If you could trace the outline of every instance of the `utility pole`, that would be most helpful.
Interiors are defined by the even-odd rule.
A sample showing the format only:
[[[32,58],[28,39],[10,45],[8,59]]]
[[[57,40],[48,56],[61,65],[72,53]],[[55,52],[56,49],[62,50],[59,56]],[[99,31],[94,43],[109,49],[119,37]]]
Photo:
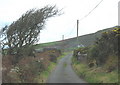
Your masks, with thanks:
[[[62,40],[64,40],[64,35],[62,35]]]
[[[120,26],[120,0],[118,3],[118,26]]]
[[[79,24],[79,20],[77,20],[77,48],[79,44],[78,41],[79,43],[78,38],[78,32]]]

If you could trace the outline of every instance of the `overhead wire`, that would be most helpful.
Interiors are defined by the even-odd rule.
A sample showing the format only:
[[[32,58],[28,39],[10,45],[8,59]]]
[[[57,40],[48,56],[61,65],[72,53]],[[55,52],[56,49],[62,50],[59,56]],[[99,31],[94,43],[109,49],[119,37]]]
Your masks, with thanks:
[[[87,17],[99,6],[103,1],[104,0],[101,0],[97,5],[84,16],[78,21],[81,21]],[[70,33],[74,33],[72,32],[76,29],[74,28],[67,34],[65,35],[70,36],[72,34]],[[75,27],[75,26],[74,25],[74,27]]]
[[[71,30],[68,34],[65,35],[69,36],[76,30],[74,29],[76,25],[75,23]]]
[[[102,0],[91,10],[83,17],[78,21],[81,21],[87,17],[99,6],[103,1],[104,0]]]

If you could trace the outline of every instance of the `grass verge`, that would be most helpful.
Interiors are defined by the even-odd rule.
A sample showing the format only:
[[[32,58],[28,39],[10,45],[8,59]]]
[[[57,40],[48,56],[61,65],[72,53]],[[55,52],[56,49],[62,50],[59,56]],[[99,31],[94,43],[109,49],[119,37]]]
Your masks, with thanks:
[[[77,74],[79,76],[85,80],[89,83],[118,83],[118,70],[115,70],[111,72],[107,73],[104,71],[102,67],[96,67],[90,68],[86,65],[88,64],[84,64],[79,62],[75,59],[72,59],[73,63],[72,67],[73,65],[73,68]]]
[[[51,62],[47,69],[44,71],[40,73],[39,74],[35,79],[36,82],[41,83],[46,83],[47,79],[51,72],[52,70],[53,72],[54,67],[55,69],[56,64],[57,63]]]

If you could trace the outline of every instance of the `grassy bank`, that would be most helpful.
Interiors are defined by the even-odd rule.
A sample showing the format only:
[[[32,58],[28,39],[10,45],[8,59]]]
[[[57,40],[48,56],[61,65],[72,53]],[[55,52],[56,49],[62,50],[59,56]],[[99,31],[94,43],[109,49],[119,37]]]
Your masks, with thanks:
[[[78,60],[72,59],[73,61],[73,66],[72,64],[73,68],[77,74],[79,76],[85,80],[89,83],[118,83],[118,71],[116,70],[113,71],[108,73],[104,70],[103,69],[102,67],[96,67],[90,68],[87,66],[88,65],[84,63],[84,64],[77,61]]]
[[[56,63],[52,62],[51,62],[47,69],[44,71],[40,73],[39,74],[35,79],[36,82],[41,83],[46,83],[46,81],[52,70],[53,71],[55,69]]]

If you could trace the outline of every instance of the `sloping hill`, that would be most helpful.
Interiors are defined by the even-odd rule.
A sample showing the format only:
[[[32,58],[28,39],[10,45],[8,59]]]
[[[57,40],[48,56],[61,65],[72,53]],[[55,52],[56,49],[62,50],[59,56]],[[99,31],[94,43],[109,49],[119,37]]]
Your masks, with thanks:
[[[72,50],[76,48],[77,48],[78,43],[84,45],[85,46],[89,46],[93,44],[94,44],[94,43],[97,37],[98,38],[99,38],[103,32],[111,30],[119,26],[114,26],[116,27],[113,27],[101,30],[94,33],[89,34],[81,36],[79,36],[78,41],[77,43],[77,38],[76,37],[68,39],[61,41],[51,42],[49,43],[39,44],[35,46],[38,48],[52,47],[65,50]]]

